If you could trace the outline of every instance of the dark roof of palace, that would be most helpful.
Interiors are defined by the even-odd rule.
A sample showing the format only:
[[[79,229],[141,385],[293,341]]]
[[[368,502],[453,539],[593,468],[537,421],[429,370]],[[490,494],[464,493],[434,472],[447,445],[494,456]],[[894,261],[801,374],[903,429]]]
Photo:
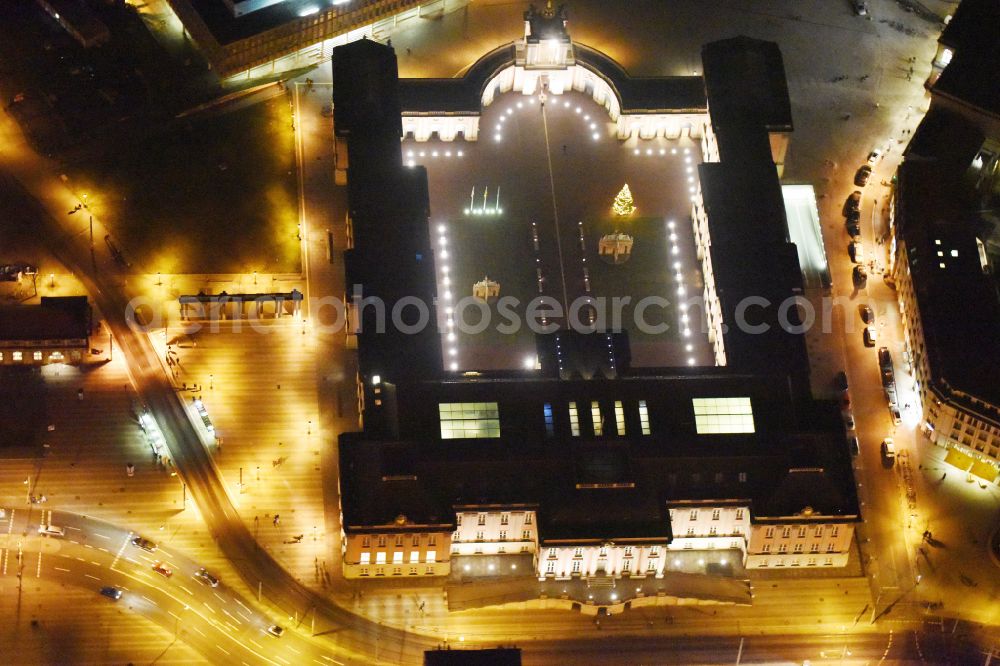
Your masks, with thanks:
[[[90,320],[90,307],[85,296],[77,297],[42,297],[39,305],[24,305],[0,306],[0,340],[56,340],[85,338],[89,336]]]

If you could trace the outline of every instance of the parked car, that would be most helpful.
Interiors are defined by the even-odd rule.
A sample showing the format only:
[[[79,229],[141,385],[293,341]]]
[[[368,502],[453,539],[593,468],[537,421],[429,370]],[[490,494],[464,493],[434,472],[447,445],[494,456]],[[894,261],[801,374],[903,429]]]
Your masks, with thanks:
[[[123,593],[122,590],[115,587],[107,586],[109,587],[102,587],[100,591],[101,595],[116,601],[120,599]]]
[[[869,165],[874,166],[883,156],[883,151],[879,148],[874,148],[870,153],[867,159]]]
[[[845,215],[845,224],[860,224],[860,210],[850,210]]]
[[[164,563],[160,562],[153,563],[152,570],[157,573],[158,573],[167,578],[171,577],[173,573],[171,569],[167,567]]]
[[[854,184],[859,187],[866,187],[872,172],[872,167],[867,164],[860,166],[857,171],[854,180]]]
[[[853,242],[860,241],[861,235],[860,227],[858,223],[854,223],[848,222],[846,225],[846,230]]]
[[[846,200],[843,209],[843,213],[845,216],[851,211],[859,211],[860,207],[861,191],[856,190],[850,194]]]
[[[891,354],[888,348],[883,346],[878,349],[878,362],[881,371],[891,371],[893,368],[893,364]]]
[[[852,262],[859,264],[864,264],[864,247],[862,241],[852,241],[848,247],[849,256]]]
[[[845,391],[849,389],[847,374],[843,370],[837,373],[834,380],[837,389],[841,391]]]
[[[867,16],[868,14],[867,0],[852,0],[852,8],[854,12],[857,16]]]
[[[854,286],[859,289],[865,288],[867,281],[867,272],[863,265],[855,265],[853,269],[852,276]]]
[[[154,552],[158,549],[155,543],[145,538],[137,536],[131,540],[131,544],[145,551],[150,552]]]
[[[889,409],[893,424],[897,426],[901,424],[901,413],[898,406],[894,405],[890,405]]]
[[[277,637],[281,637],[284,632],[284,628],[278,625],[272,625],[268,627],[267,632],[273,636]]]
[[[219,583],[219,579],[215,577],[207,572],[205,568],[202,568],[193,575],[208,584],[212,587],[218,587]]]
[[[860,452],[859,444],[859,440],[857,436],[850,436],[848,439],[849,449],[852,456],[857,456]]]
[[[867,326],[863,332],[863,341],[865,347],[874,347],[876,343],[877,339],[877,335],[876,330],[874,326]]]
[[[881,454],[884,461],[891,467],[894,462],[896,453],[893,440],[892,438],[885,438],[881,445]]]
[[[872,308],[868,305],[859,305],[859,313],[862,320],[864,324],[869,325],[874,324],[874,314]]]

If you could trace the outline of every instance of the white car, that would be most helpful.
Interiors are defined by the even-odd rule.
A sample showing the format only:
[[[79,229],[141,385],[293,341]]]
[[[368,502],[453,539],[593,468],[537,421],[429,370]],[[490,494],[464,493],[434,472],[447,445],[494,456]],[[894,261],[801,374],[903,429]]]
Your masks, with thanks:
[[[871,151],[867,159],[869,165],[873,166],[884,156],[883,150],[879,148],[875,148],[875,149]]]
[[[278,625],[270,625],[267,630],[268,633],[275,637],[281,637],[284,632],[284,628]]]

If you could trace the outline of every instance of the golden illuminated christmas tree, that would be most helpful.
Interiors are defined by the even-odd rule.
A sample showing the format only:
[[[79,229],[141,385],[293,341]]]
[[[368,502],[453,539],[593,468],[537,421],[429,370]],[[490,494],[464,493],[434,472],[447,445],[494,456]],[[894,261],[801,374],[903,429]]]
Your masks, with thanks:
[[[628,188],[627,182],[616,196],[612,204],[612,210],[615,215],[621,217],[627,217],[632,215],[636,209],[629,187]]]

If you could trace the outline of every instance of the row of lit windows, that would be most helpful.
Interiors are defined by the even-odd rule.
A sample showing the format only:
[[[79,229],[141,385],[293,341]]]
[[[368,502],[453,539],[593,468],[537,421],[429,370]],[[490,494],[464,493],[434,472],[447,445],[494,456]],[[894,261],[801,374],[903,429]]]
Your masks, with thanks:
[[[790,538],[792,531],[791,527],[782,527],[781,538]],[[775,527],[767,527],[765,530],[765,538],[773,538],[775,534]],[[814,536],[819,537],[823,536],[824,530],[823,526],[819,525],[814,527]],[[798,529],[798,538],[805,538],[807,533],[807,526],[800,526]],[[839,525],[834,525],[830,527],[831,537],[837,537],[839,533]]]
[[[767,568],[771,562],[766,558],[762,558],[759,563],[759,567],[763,568]],[[785,567],[785,560],[782,558],[778,558],[773,564],[774,567]],[[805,566],[817,566],[817,562],[816,558],[807,558]],[[823,566],[833,566],[833,558],[826,557],[823,562]],[[788,564],[794,567],[801,566],[799,558],[795,558]]]
[[[590,406],[594,436],[601,437],[604,433],[604,425],[601,407],[599,401],[591,401]],[[615,430],[618,436],[626,436],[625,410],[622,401],[614,401]],[[579,437],[581,433],[577,403],[573,401],[568,403],[571,432],[572,436]],[[651,435],[651,430],[647,405],[645,400],[639,400],[640,427],[643,436]],[[555,433],[553,411],[551,403],[545,403],[543,409],[547,436],[552,437]]]
[[[384,534],[377,536],[377,548],[385,548],[387,544],[387,538]],[[371,536],[362,536],[362,548],[371,548]],[[394,542],[396,547],[403,547],[404,541],[404,535],[396,535]],[[427,538],[427,545],[432,547],[436,545],[436,535],[430,534]],[[419,546],[420,539],[420,535],[412,535],[412,546],[415,547]]]
[[[427,566],[425,569],[425,575],[435,575],[435,570],[434,566]],[[391,575],[397,576],[402,575],[402,567],[394,567],[392,571]],[[360,576],[370,576],[369,568],[366,566],[361,568],[360,572]],[[384,567],[377,567],[375,573],[376,576],[384,576],[385,572]],[[409,575],[418,575],[418,567],[409,567]]]
[[[12,362],[20,362],[24,359],[22,351],[15,351],[10,352]],[[49,356],[51,360],[63,360],[64,356],[61,352],[55,351],[56,352],[51,352]],[[31,358],[35,361],[43,361],[43,352],[39,351],[34,351]],[[5,353],[0,351],[0,362],[5,361]]]
[[[499,530],[498,541],[508,541],[508,530]],[[521,535],[521,540],[532,540],[532,534],[530,530],[522,530]],[[485,541],[485,531],[475,531],[475,541]],[[453,541],[461,541],[460,532],[456,530],[453,534]]]
[[[387,553],[383,551],[376,552],[375,564],[379,565],[383,565],[387,563]],[[371,552],[361,552],[359,562],[360,565],[367,565],[371,563]],[[394,551],[392,564],[403,564],[404,551]],[[409,564],[419,563],[420,559],[420,551],[410,551]],[[427,551],[425,558],[425,563],[432,564],[436,562],[436,553],[433,551]]]
[[[483,512],[477,513],[477,524],[481,526],[486,525],[487,513]],[[510,513],[501,513],[500,518],[500,525],[509,525]],[[524,512],[524,525],[532,525],[532,512]],[[460,513],[456,515],[456,525],[461,527],[463,514]]]
[[[711,518],[714,522],[721,519],[721,509],[716,508],[711,510],[712,511]],[[699,509],[691,509],[689,516],[689,521],[693,522],[698,520],[699,516]],[[735,511],[735,520],[742,520],[744,516],[744,508],[737,508]],[[672,508],[669,513],[672,521],[674,517],[674,510]]]
[[[836,552],[836,545],[832,541],[826,544],[826,553]],[[809,553],[817,553],[820,551],[820,547],[818,543],[814,543],[810,545]],[[803,553],[803,544],[798,543],[793,546],[793,553]],[[788,552],[787,544],[783,543],[778,545],[777,552],[780,553],[784,553]],[[764,543],[761,549],[763,553],[771,553],[771,543]]]

